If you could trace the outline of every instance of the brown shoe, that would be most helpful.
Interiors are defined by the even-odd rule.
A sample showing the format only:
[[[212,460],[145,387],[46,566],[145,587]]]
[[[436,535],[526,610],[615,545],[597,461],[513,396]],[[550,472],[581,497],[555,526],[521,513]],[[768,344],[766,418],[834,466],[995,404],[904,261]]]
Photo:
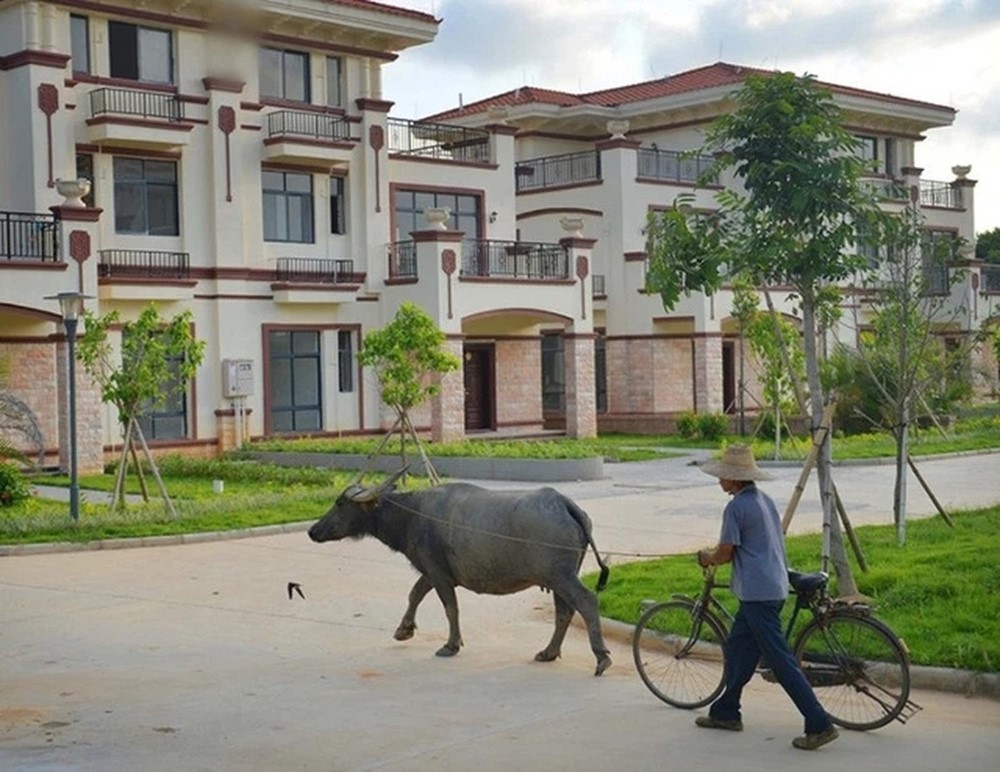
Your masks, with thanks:
[[[818,733],[808,733],[793,739],[792,744],[795,748],[806,750],[814,750],[838,738],[839,734],[838,730],[831,724],[827,729]]]
[[[743,726],[742,721],[738,719],[734,720],[727,720],[719,719],[709,716],[700,716],[696,718],[695,725],[703,728],[720,729],[732,731],[743,731]]]

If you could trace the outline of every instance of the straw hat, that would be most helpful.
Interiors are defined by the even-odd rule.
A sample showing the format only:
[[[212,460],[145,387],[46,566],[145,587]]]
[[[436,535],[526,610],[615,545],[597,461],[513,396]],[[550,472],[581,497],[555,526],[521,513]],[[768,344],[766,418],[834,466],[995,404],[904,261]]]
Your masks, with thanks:
[[[775,476],[762,470],[757,466],[750,448],[741,444],[735,444],[727,447],[720,459],[711,459],[703,463],[700,467],[703,472],[719,478],[737,481],[770,480]]]

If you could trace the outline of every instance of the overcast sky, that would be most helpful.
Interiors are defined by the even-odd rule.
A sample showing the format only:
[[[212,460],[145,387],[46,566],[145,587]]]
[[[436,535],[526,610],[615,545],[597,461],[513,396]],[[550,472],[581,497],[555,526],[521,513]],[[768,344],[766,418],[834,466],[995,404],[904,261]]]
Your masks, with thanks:
[[[392,4],[432,13],[443,20],[434,43],[404,52],[384,73],[384,96],[395,102],[394,117],[418,117],[457,106],[460,93],[466,104],[525,84],[580,93],[666,76],[719,61],[816,75],[821,80],[951,106],[959,110],[953,127],[931,130],[915,152],[926,179],[951,180],[953,164],[972,164],[971,178],[976,180],[976,232],[1000,227],[1000,0],[600,0],[386,0]]]

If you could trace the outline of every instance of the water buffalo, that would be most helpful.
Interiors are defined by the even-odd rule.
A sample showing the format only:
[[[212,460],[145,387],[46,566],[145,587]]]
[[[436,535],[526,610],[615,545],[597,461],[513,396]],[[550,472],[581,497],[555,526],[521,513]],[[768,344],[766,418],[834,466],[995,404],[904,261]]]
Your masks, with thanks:
[[[575,503],[550,487],[531,491],[493,491],[465,483],[448,484],[414,492],[394,492],[402,470],[377,487],[348,486],[328,512],[309,529],[309,537],[316,542],[373,536],[395,551],[403,553],[420,574],[410,592],[408,606],[393,637],[404,641],[414,636],[416,608],[431,589],[435,590],[444,606],[449,626],[449,637],[437,656],[454,656],[462,645],[455,588],[464,587],[477,593],[510,594],[537,585],[552,592],[555,605],[555,629],[549,644],[534,657],[538,662],[557,659],[573,612],[578,610],[585,620],[597,665],[595,675],[600,675],[612,664],[601,633],[596,596],[581,583],[577,575],[588,545],[593,549],[602,570],[598,589],[603,588],[608,572],[593,542],[590,517]]]

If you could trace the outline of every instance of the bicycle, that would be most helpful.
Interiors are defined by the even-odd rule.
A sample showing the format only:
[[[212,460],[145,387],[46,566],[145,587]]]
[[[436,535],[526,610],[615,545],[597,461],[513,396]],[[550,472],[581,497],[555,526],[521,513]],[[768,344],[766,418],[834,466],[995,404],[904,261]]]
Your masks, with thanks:
[[[831,599],[827,590],[828,574],[789,572],[789,582],[796,601],[784,634],[790,644],[799,613],[808,610],[810,617],[794,638],[793,652],[824,709],[835,725],[854,730],[876,729],[896,720],[904,723],[922,708],[909,699],[910,685],[909,655],[904,641],[874,615],[869,605],[847,604]],[[715,583],[715,567],[704,568],[705,582],[698,598],[675,594],[670,601],[649,602],[636,625],[632,643],[634,661],[642,681],[658,698],[675,707],[692,710],[712,703],[724,690],[726,671],[723,646],[734,615],[714,597],[713,590],[729,586]],[[766,667],[759,666],[757,672],[772,683],[776,680]]]

